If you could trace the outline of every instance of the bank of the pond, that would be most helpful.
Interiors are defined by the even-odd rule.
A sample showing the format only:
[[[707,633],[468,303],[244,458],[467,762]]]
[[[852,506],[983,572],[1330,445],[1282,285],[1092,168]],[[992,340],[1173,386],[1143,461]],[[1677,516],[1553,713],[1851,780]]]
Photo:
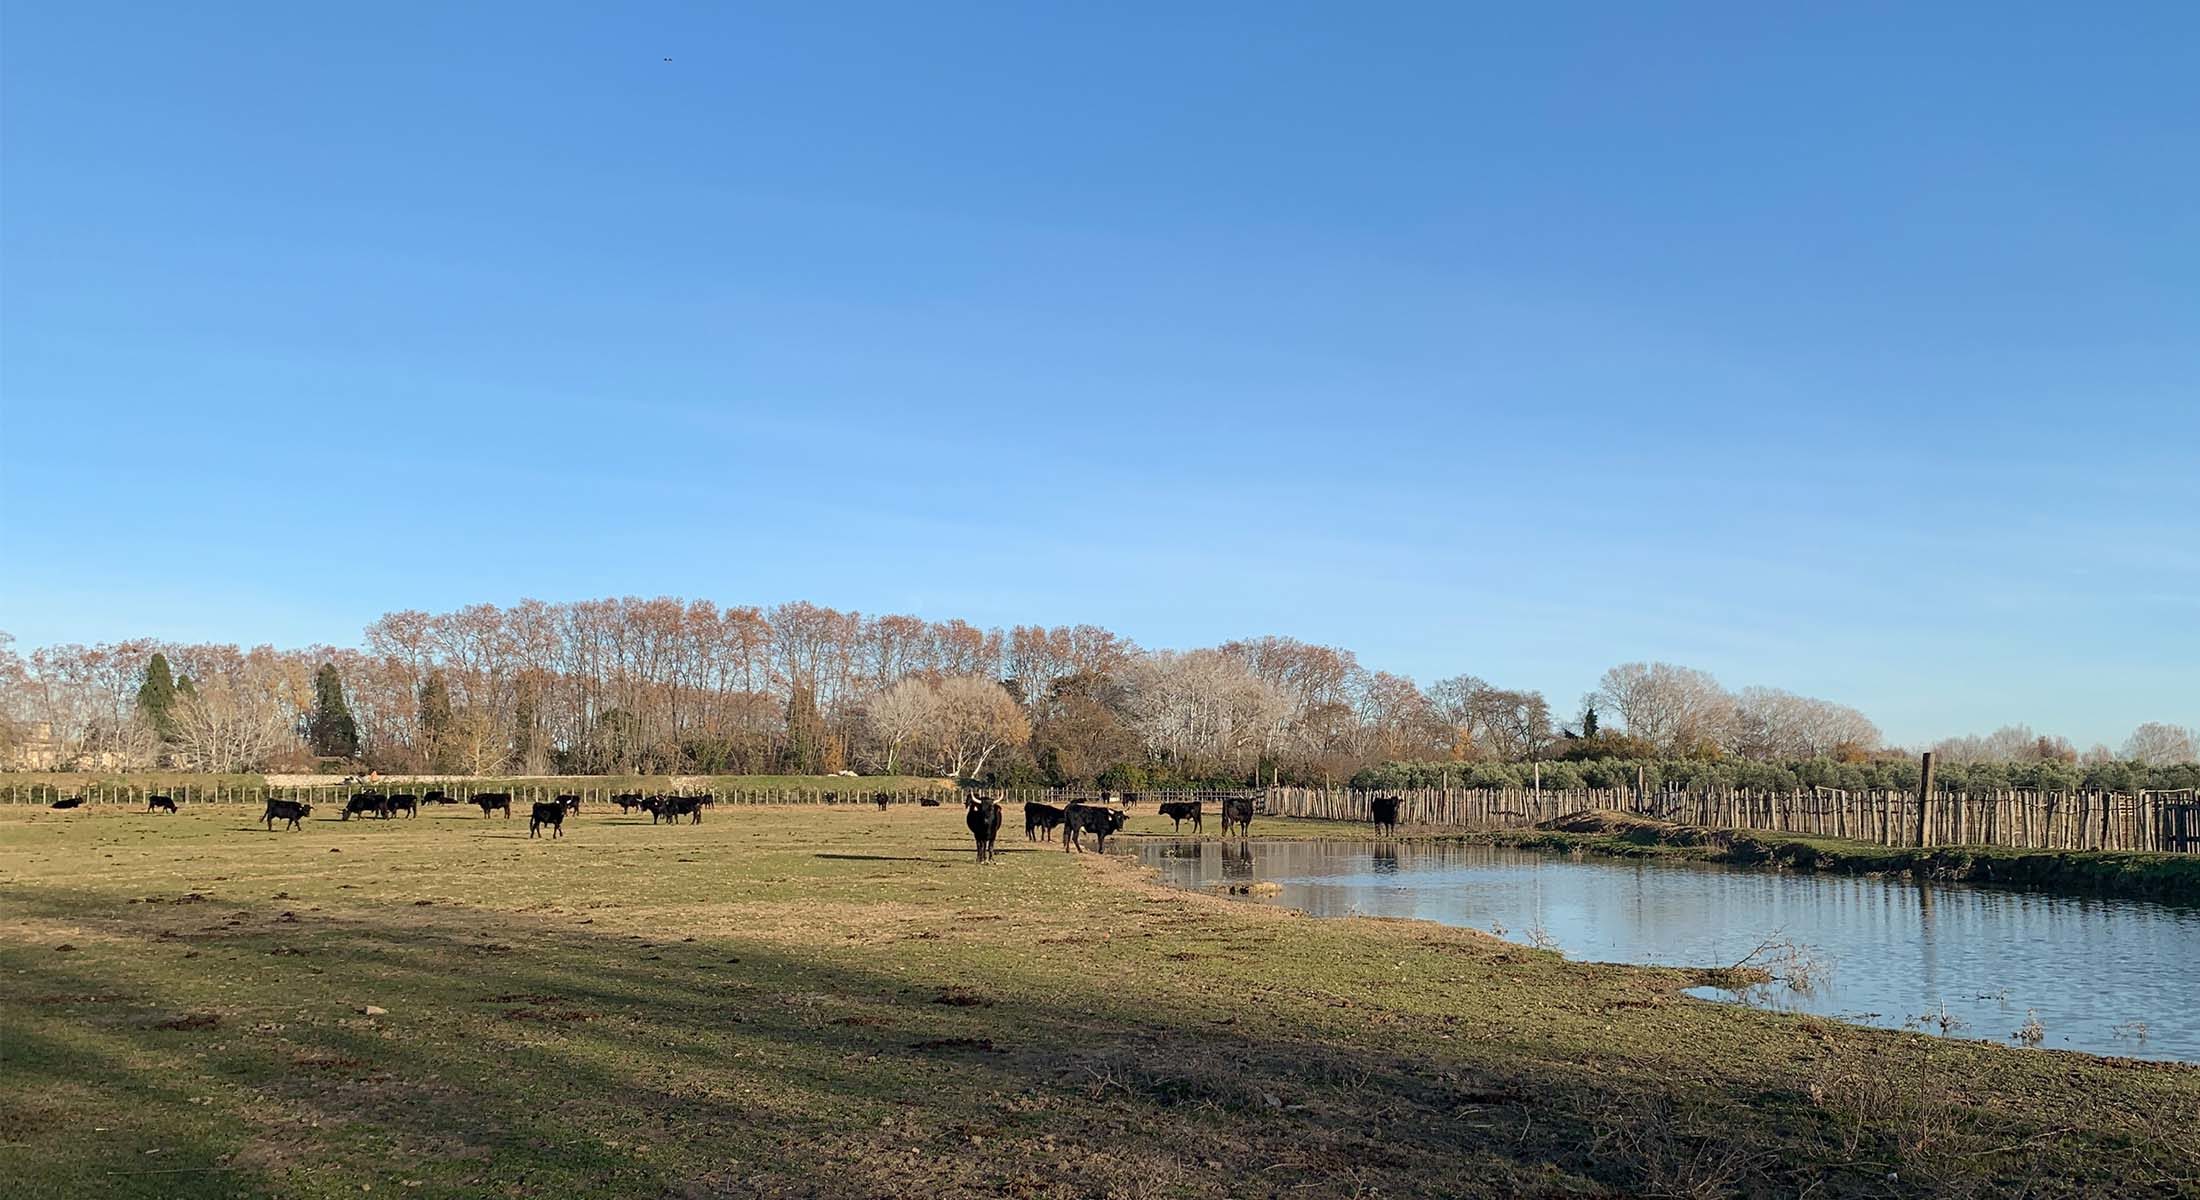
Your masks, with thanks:
[[[1592,812],[1565,817],[1531,829],[1494,831],[1473,836],[1497,844],[1638,858],[1661,857],[1790,870],[1865,875],[1896,874],[1925,879],[2200,904],[2200,856],[1953,846],[1918,848],[1888,847],[1863,842],[1675,825],[1619,812]]]

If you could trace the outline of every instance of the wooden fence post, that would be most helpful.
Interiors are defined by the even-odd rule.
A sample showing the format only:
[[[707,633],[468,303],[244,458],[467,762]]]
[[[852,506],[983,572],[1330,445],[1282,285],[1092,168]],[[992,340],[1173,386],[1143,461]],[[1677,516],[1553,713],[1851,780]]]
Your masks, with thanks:
[[[1935,758],[1933,752],[1925,752],[1922,759],[1919,792],[1919,808],[1916,831],[1916,845],[1921,848],[1927,846],[1928,806],[1933,791]]]

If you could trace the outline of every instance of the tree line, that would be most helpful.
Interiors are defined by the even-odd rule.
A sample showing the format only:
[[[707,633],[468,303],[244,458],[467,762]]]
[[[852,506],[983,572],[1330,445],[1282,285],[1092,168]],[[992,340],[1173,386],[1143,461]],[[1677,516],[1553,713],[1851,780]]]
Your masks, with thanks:
[[[1540,693],[1461,674],[1428,684],[1361,665],[1352,651],[1269,635],[1184,651],[1146,649],[1097,625],[982,629],[961,621],[863,615],[796,601],[764,609],[671,599],[613,599],[388,613],[366,628],[358,647],[173,644],[147,639],[16,651],[0,633],[0,765],[33,769],[174,767],[202,771],[346,769],[469,774],[744,774],[908,771],[1023,785],[1155,787],[1177,784],[1341,783],[1388,764],[1665,763],[1865,766],[1884,750],[1880,729],[1855,708],[1762,685],[1731,691],[1707,673],[1666,663],[1620,663],[1563,715]],[[2169,764],[2197,758],[2194,730],[2157,723],[2140,728],[2118,753],[2102,745],[2081,755],[2065,741],[2017,728],[1941,744],[1946,760]]]

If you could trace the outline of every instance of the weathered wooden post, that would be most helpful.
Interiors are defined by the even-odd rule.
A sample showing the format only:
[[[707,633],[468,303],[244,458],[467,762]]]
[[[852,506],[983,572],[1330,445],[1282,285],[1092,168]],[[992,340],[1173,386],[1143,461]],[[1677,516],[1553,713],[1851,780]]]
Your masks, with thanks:
[[[1928,805],[1933,792],[1935,757],[1932,752],[1925,752],[1922,757],[1921,776],[1918,795],[1919,805],[1916,833],[1916,845],[1922,848],[1927,845],[1928,817]]]

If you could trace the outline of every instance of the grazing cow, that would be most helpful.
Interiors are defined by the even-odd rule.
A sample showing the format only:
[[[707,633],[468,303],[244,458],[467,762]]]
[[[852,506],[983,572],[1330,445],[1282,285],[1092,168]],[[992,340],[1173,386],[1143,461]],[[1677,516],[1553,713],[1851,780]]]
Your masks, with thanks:
[[[1254,800],[1249,797],[1226,797],[1221,800],[1221,812],[1224,838],[1230,836],[1232,827],[1236,827],[1239,836],[1248,836],[1250,822],[1254,814]]]
[[[676,824],[681,816],[687,816],[692,824],[700,824],[704,798],[680,796],[660,796],[647,798],[641,806],[651,813],[653,825],[659,823]]]
[[[74,809],[82,806],[85,802],[84,797],[79,796],[55,800],[49,807],[58,810]]]
[[[1027,840],[1036,841],[1042,831],[1051,837],[1052,831],[1061,825],[1064,819],[1064,809],[1052,805],[1038,802],[1027,802],[1024,807]]]
[[[622,813],[630,813],[636,809],[644,806],[645,797],[638,793],[625,793],[612,797],[612,802],[618,806]]]
[[[165,811],[172,814],[177,812],[176,802],[171,797],[164,795],[152,795],[147,798],[147,812],[157,811]]]
[[[511,794],[501,792],[490,792],[488,793],[479,793],[472,797],[472,803],[480,808],[485,818],[493,811],[501,810],[505,818],[509,819],[511,815]]]
[[[1072,804],[1064,811],[1063,844],[1066,853],[1074,845],[1079,853],[1083,853],[1081,836],[1089,831],[1095,837],[1097,849],[1105,853],[1105,837],[1123,828],[1127,815],[1119,809],[1079,804]]]
[[[1195,832],[1201,832],[1203,819],[1203,804],[1197,800],[1188,802],[1164,802],[1159,805],[1159,815],[1172,819],[1175,824],[1176,831],[1180,832],[1182,822],[1187,819],[1193,821]]]
[[[995,855],[995,845],[1002,818],[999,802],[991,796],[966,796],[966,824],[975,838],[977,861],[981,864],[992,860]]]
[[[1396,832],[1398,810],[1400,801],[1399,796],[1379,795],[1369,798],[1371,819],[1379,833],[1385,833],[1394,836]]]
[[[530,839],[538,836],[540,828],[547,826],[553,829],[553,838],[562,837],[562,823],[569,808],[564,803],[557,801],[551,802],[537,802],[532,805],[532,813],[530,823]]]
[[[872,798],[878,810],[882,812],[887,811],[890,801],[890,797],[888,793],[882,792],[877,792]]]
[[[381,794],[369,792],[354,795],[347,800],[345,809],[340,819],[348,821],[351,816],[357,814],[373,814],[386,818],[388,814],[388,798]]]
[[[416,817],[418,813],[419,799],[410,794],[396,794],[386,798],[381,816],[387,817],[400,810],[404,811],[408,817]]]
[[[919,804],[923,807],[941,807],[941,800],[936,796],[928,796],[920,797]]]
[[[564,794],[556,797],[556,802],[567,811],[577,813],[581,804],[581,796],[574,794]]]
[[[444,804],[455,803],[454,799],[441,790],[432,790],[421,796],[421,804]]]
[[[1120,801],[1123,809],[1127,811],[1135,806],[1140,801],[1140,794],[1136,792],[1125,792],[1120,795]]]
[[[300,821],[310,814],[312,806],[308,803],[271,798],[267,800],[263,820],[272,832],[274,822],[279,819],[287,821],[290,829],[296,830],[301,828]]]

